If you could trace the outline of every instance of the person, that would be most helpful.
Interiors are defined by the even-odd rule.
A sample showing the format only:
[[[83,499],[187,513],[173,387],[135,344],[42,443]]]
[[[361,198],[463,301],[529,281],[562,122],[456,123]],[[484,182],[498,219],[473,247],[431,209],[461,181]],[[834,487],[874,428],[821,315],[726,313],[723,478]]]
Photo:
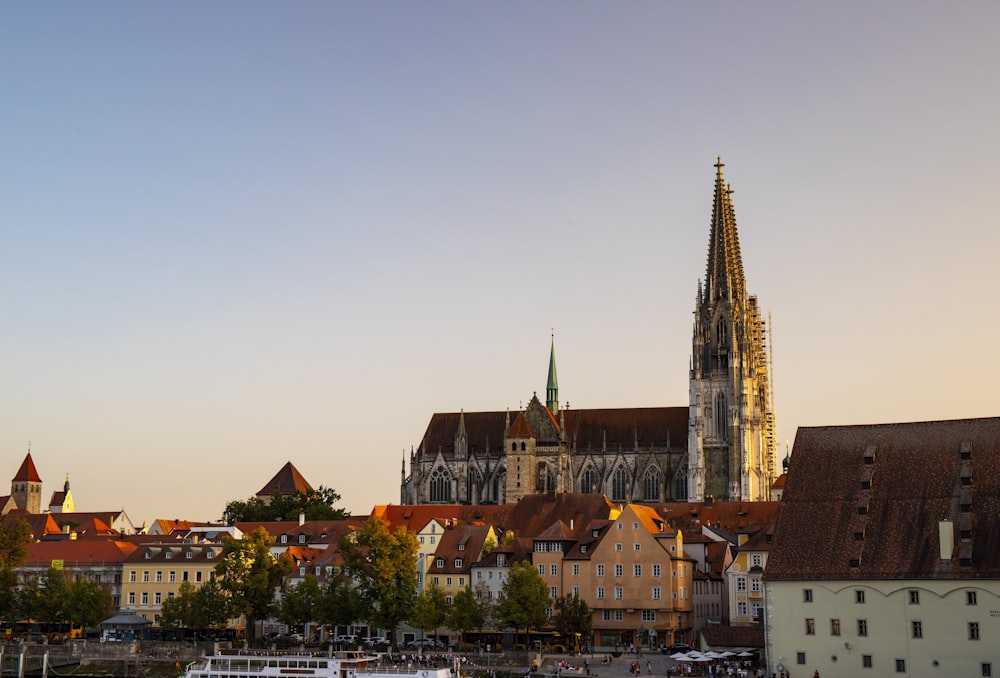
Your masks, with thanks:
[[[813,678],[820,678],[820,675],[818,670],[815,670]]]

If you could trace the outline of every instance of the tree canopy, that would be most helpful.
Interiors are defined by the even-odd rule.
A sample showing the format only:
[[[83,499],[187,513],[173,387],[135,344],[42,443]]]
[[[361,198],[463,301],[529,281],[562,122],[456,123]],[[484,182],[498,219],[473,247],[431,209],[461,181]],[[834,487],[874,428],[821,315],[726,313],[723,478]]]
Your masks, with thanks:
[[[275,541],[263,527],[259,527],[239,540],[224,536],[222,561],[215,567],[220,587],[228,596],[230,616],[246,615],[248,640],[254,640],[255,622],[269,617],[276,611],[275,592],[285,574],[291,570],[292,563],[286,552],[276,559],[270,549]]]
[[[277,492],[272,495],[269,501],[253,496],[244,501],[234,500],[227,503],[222,518],[225,523],[230,525],[237,522],[267,522],[287,520],[297,520],[300,514],[304,514],[306,520],[341,520],[349,517],[344,509],[333,507],[342,497],[332,488],[321,486],[317,489],[309,491],[298,491],[293,494],[287,495]]]
[[[409,615],[416,596],[417,584],[416,567],[418,546],[417,537],[402,526],[391,532],[388,523],[380,518],[374,517],[368,520],[356,531],[345,533],[339,541],[339,550],[344,562],[345,573],[354,580],[362,612],[361,617],[377,627],[390,630],[392,639],[395,644],[396,629]]]
[[[517,562],[512,565],[503,583],[496,608],[497,619],[505,627],[528,630],[546,625],[547,617],[546,609],[550,603],[549,592],[547,587],[536,569],[529,562]]]

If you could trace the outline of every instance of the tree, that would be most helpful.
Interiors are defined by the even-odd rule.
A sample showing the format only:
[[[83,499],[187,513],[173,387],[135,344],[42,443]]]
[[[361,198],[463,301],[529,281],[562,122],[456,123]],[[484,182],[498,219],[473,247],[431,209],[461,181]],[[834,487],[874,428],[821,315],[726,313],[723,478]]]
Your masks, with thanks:
[[[591,632],[592,624],[592,614],[586,602],[575,595],[565,595],[558,598],[555,603],[555,611],[553,622],[557,632],[568,638],[588,638]]]
[[[463,632],[475,629],[481,629],[486,621],[486,612],[481,601],[470,587],[466,587],[455,595],[448,617],[447,623],[449,627],[459,632],[460,636]]]
[[[446,622],[449,611],[447,599],[443,591],[436,584],[431,584],[417,596],[408,618],[410,625],[425,632],[432,630],[436,633],[438,629]]]
[[[416,570],[418,543],[415,535],[400,526],[394,531],[390,531],[387,521],[374,517],[362,524],[358,530],[344,534],[339,541],[339,550],[344,562],[345,571],[353,580],[356,586],[364,618],[377,627],[390,630],[393,646],[396,641],[396,630],[400,623],[408,617],[416,596],[417,584]]]
[[[228,621],[228,599],[217,578],[211,578],[197,589],[191,582],[182,582],[175,596],[164,601],[161,608],[160,626],[172,628],[184,628],[196,631],[206,631],[210,629],[224,627]]]
[[[321,590],[321,595],[317,605],[316,615],[319,622],[326,625],[337,626],[346,626],[352,624],[363,616],[363,608],[358,591],[351,580],[347,577],[342,567],[337,569],[329,575],[324,586]]]
[[[39,621],[58,622],[69,620],[66,609],[69,589],[69,582],[63,571],[50,566],[38,582],[38,595],[35,601],[33,618]]]
[[[278,491],[272,495],[269,502],[255,496],[251,497],[244,501],[236,500],[227,502],[222,519],[225,523],[230,525],[239,522],[265,522],[287,520],[297,520],[300,514],[304,514],[306,520],[344,520],[347,516],[346,510],[333,507],[342,497],[332,488],[321,486],[317,489],[308,491],[298,491],[288,496]]]
[[[254,640],[256,621],[268,618],[275,610],[275,589],[293,565],[286,552],[277,560],[269,550],[275,541],[262,526],[240,539],[224,536],[222,561],[215,567],[221,589],[228,596],[229,606],[228,615],[234,617],[245,615],[248,641]]]
[[[183,581],[174,597],[169,597],[162,602],[160,616],[160,626],[167,628],[195,628],[192,624],[193,612],[196,590],[192,583],[188,581]]]
[[[315,576],[311,574],[306,574],[303,580],[294,586],[286,586],[282,599],[278,617],[281,621],[289,626],[299,626],[318,619],[322,595],[322,590]]]
[[[28,547],[32,541],[32,536],[29,524],[23,519],[17,516],[6,516],[0,520],[0,619],[11,620],[18,616],[19,601],[16,569],[22,565],[26,557]]]
[[[503,583],[496,608],[497,617],[504,627],[527,630],[543,626],[547,620],[546,609],[550,601],[548,589],[537,570],[528,562],[519,562],[510,567],[506,578]]]
[[[75,622],[85,629],[93,628],[102,621],[112,616],[115,611],[112,596],[106,585],[78,577],[68,584],[66,602],[64,610],[66,620]]]

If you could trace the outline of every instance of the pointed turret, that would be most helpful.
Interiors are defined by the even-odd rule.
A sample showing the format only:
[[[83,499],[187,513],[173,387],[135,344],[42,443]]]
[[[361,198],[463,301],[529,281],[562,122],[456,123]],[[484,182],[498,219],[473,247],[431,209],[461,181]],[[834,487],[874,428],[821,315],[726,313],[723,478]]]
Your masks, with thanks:
[[[555,356],[554,351],[554,335],[553,333],[550,352],[550,360],[548,372],[546,405],[554,414],[558,412],[558,385]]]
[[[732,191],[724,181],[722,170],[724,165],[719,157],[716,164],[717,172],[715,186],[708,258],[703,302],[711,303],[724,298],[741,305],[746,292],[746,288],[734,210],[731,197]]]
[[[33,462],[30,450],[12,480],[11,489],[11,496],[18,508],[33,514],[41,513],[41,495],[42,481]]]

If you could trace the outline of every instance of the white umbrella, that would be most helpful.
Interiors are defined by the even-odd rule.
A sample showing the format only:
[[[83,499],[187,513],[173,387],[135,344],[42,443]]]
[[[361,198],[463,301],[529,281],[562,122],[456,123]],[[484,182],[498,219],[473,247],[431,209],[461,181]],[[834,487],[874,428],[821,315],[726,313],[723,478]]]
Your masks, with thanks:
[[[670,658],[679,661],[690,661],[689,655],[685,653],[678,653],[680,652],[670,655]]]
[[[705,652],[704,656],[715,659],[716,658],[720,658],[726,655],[720,654],[713,651],[710,651],[706,653]]]
[[[734,656],[735,653],[732,652],[727,650],[727,651],[722,652],[720,656],[723,657],[727,657]]]
[[[741,652],[736,656],[745,657],[749,657],[753,656],[753,653],[745,651]]]
[[[711,661],[711,658],[704,655],[700,655],[698,656],[692,656],[690,660],[692,661],[699,662],[706,662]]]

